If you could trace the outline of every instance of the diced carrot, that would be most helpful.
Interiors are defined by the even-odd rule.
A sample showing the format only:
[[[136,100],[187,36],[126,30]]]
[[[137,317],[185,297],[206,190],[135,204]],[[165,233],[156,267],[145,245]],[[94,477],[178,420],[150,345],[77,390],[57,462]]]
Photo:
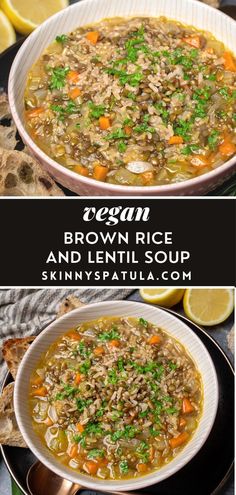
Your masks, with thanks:
[[[77,97],[81,95],[81,90],[77,87],[73,88],[72,90],[70,90],[68,94],[71,99],[73,100],[77,98]]]
[[[103,347],[99,346],[101,347],[96,347],[93,352],[95,352],[93,353],[97,356],[100,356],[104,354],[104,352],[105,352]]]
[[[195,35],[191,35],[193,36],[190,36],[182,38],[182,41],[186,43],[195,48],[200,48],[201,46],[201,40],[200,36]]]
[[[73,71],[69,71],[67,75],[67,79],[70,84],[74,84],[78,82],[79,78],[79,73],[76,71],[71,70]]]
[[[81,383],[82,379],[82,375],[79,373],[77,373],[75,379],[75,384],[78,385]]]
[[[99,181],[104,181],[106,177],[109,170],[107,167],[100,165],[95,165],[93,171],[93,178]]]
[[[99,125],[101,130],[106,130],[111,126],[110,119],[107,117],[101,116],[99,119]]]
[[[184,398],[182,404],[182,411],[185,415],[186,414],[190,413],[194,411],[194,407],[193,406],[188,398]]]
[[[77,423],[76,427],[77,431],[79,431],[81,433],[85,432],[84,431],[84,427],[81,423]]]
[[[78,446],[79,445],[75,444],[71,446],[69,453],[69,457],[73,458],[77,455],[78,451]]]
[[[37,117],[39,115],[44,112],[44,108],[43,107],[40,107],[32,109],[26,111],[26,115],[29,119]]]
[[[168,143],[171,145],[178,144],[182,144],[183,142],[183,138],[180,136],[176,136],[178,135],[170,137]]]
[[[43,378],[37,375],[36,377],[31,380],[31,384],[35,386],[39,386],[40,385],[43,383]]]
[[[91,31],[86,34],[86,38],[93,44],[95,45],[97,43],[99,36],[99,32],[95,31]]]
[[[188,440],[189,436],[190,435],[186,432],[183,432],[176,437],[169,440],[169,443],[172,449],[174,449],[180,446]]]
[[[150,183],[153,179],[154,177],[154,173],[152,171],[148,171],[143,173],[142,172],[141,177],[142,181],[144,185],[146,185]]]
[[[153,335],[148,341],[149,344],[151,345],[155,345],[160,343],[161,341],[161,337],[158,335]]]
[[[145,473],[147,471],[148,467],[148,465],[144,463],[138,463],[136,467],[137,471],[141,473]]]
[[[236,72],[236,62],[235,62],[233,57],[231,53],[226,51],[226,52],[223,53],[224,65],[224,66],[227,71]]]
[[[150,462],[154,459],[155,453],[155,447],[154,449],[153,444],[150,448],[149,454],[149,458]]]
[[[127,125],[124,126],[124,131],[126,135],[130,136],[132,133],[132,127],[131,127]]]
[[[73,170],[75,170],[73,171],[79,174],[87,177],[89,175],[89,171],[88,171],[87,167],[80,165],[75,165]]]
[[[221,145],[220,143],[219,150],[220,152],[223,156],[228,157],[229,157],[236,152],[236,146],[231,140],[230,136],[226,136],[223,141]]]
[[[34,396],[38,396],[45,397],[47,394],[47,388],[43,386],[41,387],[40,387],[36,389],[33,390],[32,393]]]
[[[72,330],[72,331],[67,334],[67,338],[68,337],[73,340],[77,341],[78,339],[78,341],[82,339],[81,338],[80,335],[76,332]]]
[[[116,339],[114,339],[110,341],[109,344],[111,347],[119,347],[120,345],[120,341]]]
[[[86,461],[83,466],[83,469],[88,473],[92,475],[94,475],[96,474],[99,467],[99,464],[97,462],[90,460],[92,461]]]
[[[52,422],[51,418],[47,417],[45,421],[43,422],[48,426],[52,426],[53,424],[53,420]]]
[[[179,425],[181,428],[185,426],[186,425],[186,421],[182,416],[179,421]]]
[[[199,155],[195,154],[197,155],[193,155],[190,160],[191,164],[197,167],[198,168],[203,168],[211,165],[211,163],[210,159],[203,155]]]

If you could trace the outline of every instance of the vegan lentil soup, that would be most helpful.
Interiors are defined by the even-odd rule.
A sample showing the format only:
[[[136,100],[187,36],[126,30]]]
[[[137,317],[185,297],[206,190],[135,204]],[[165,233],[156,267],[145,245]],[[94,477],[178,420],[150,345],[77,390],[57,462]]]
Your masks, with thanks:
[[[190,440],[196,429],[201,415],[203,395],[200,375],[194,363],[183,346],[163,330],[141,318],[104,317],[94,321],[83,323],[63,336],[49,347],[32,374],[30,382],[30,408],[34,429],[43,442],[59,461],[76,471],[103,479],[117,480],[138,477],[157,470],[174,458]]]
[[[91,27],[81,27],[71,33],[57,36],[55,41],[47,48],[29,72],[25,94],[25,117],[28,132],[40,148],[59,163],[81,175],[113,184],[136,186],[149,186],[180,182],[208,172],[222,164],[236,153],[236,60],[230,51],[210,34],[165,18],[116,18],[104,20]]]

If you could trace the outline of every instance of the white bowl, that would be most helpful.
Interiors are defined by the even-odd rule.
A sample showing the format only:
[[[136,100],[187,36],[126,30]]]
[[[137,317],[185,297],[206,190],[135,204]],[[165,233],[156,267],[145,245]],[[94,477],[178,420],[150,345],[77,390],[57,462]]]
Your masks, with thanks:
[[[26,443],[38,459],[51,470],[60,476],[88,488],[109,491],[125,491],[139,489],[159,482],[174,474],[192,459],[204,444],[210,432],[214,422],[218,405],[218,386],[215,368],[208,352],[201,341],[187,325],[183,323],[177,318],[161,309],[141,303],[126,301],[107,301],[100,303],[92,304],[75,310],[50,324],[37,338],[30,347],[23,359],[17,374],[14,396],[14,407],[17,421],[21,432]],[[42,353],[46,351],[50,345],[70,328],[74,327],[83,322],[110,315],[110,316],[125,316],[142,317],[159,326],[185,346],[196,365],[202,377],[204,399],[202,415],[197,429],[192,438],[186,446],[172,461],[155,472],[136,479],[117,481],[94,479],[84,474],[80,474],[60,463],[40,440],[33,428],[28,401],[30,376],[37,364]]]
[[[134,195],[138,196],[151,195],[201,195],[221,184],[236,172],[236,158],[234,157],[216,169],[200,176],[183,182],[159,186],[141,187],[115,185],[84,177],[60,165],[41,150],[34,142],[25,129],[23,96],[26,84],[27,73],[43,51],[55,38],[59,34],[70,32],[74,29],[92,22],[98,21],[105,17],[142,15],[151,16],[157,16],[164,15],[168,17],[213,33],[217,39],[222,40],[228,48],[235,52],[236,22],[229,17],[199,1],[189,0],[83,0],[54,15],[36,29],[27,39],[17,54],[12,67],[9,78],[9,100],[12,114],[20,135],[33,154],[41,163],[46,170],[60,183],[69,189],[81,195],[107,196],[112,195]]]

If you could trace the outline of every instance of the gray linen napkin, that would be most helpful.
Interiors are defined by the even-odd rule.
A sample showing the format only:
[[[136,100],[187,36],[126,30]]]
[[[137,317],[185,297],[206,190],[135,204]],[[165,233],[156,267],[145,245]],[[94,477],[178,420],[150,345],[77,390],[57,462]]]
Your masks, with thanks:
[[[68,295],[73,295],[79,298],[82,302],[89,303],[107,300],[120,300],[126,298],[133,290],[117,289],[79,289],[75,290],[71,289],[11,289],[7,290],[0,290],[0,350],[5,339],[14,338],[36,335],[51,322],[55,319],[60,304]],[[4,363],[0,354],[0,385],[6,371],[6,367]]]

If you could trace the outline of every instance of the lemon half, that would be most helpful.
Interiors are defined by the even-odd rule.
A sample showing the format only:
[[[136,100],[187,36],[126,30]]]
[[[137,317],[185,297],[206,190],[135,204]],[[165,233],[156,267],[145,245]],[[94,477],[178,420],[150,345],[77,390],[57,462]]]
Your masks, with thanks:
[[[2,52],[16,41],[16,37],[15,32],[10,22],[4,13],[0,10],[0,52]]]
[[[36,2],[28,0],[0,0],[0,6],[7,16],[17,31],[22,34],[26,35],[30,33],[40,24],[46,20],[46,19],[60,10],[68,6],[68,0],[40,0],[40,2]]]
[[[167,288],[144,288],[140,289],[140,296],[145,300],[143,301],[145,301],[149,303],[156,304],[169,308],[175,305],[180,302],[183,296],[185,290],[183,289]]]
[[[187,316],[195,323],[205,326],[212,326],[221,323],[227,319],[232,312],[234,307],[234,293],[232,289],[186,289],[183,301],[184,310]]]

